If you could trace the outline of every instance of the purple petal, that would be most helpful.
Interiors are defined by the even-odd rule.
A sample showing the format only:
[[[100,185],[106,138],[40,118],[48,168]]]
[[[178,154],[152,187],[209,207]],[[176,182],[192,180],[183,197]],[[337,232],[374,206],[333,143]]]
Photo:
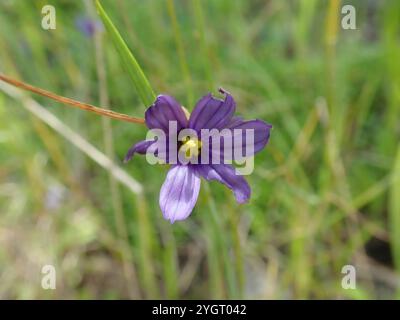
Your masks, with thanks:
[[[196,105],[190,117],[189,122],[189,127],[199,132],[202,129],[214,129],[212,128],[220,129],[224,128],[231,120],[236,108],[236,104],[232,96],[228,93],[224,91],[220,91],[225,94],[225,100],[215,99],[210,93],[199,100]]]
[[[148,108],[145,113],[145,118],[146,124],[149,129],[161,129],[168,134],[169,130],[169,121],[177,121],[177,129],[178,131],[187,126],[187,119],[185,114],[179,103],[172,97],[167,95],[159,95],[153,105]]]
[[[270,135],[271,125],[264,122],[264,121],[256,119],[257,120],[242,121],[238,121],[230,126],[230,129],[233,130],[233,159],[237,159],[239,157],[248,157],[252,156],[260,151],[265,147],[269,140]],[[246,130],[252,130],[254,137],[254,142],[253,146],[251,150],[246,148],[246,135],[252,133]]]
[[[195,167],[199,175],[203,177],[207,180],[216,180],[220,182],[225,185],[233,191],[237,202],[240,203],[244,203],[248,201],[250,197],[251,191],[250,187],[244,177],[240,175],[235,175],[235,168],[230,165],[221,164],[217,165],[199,165]]]
[[[237,116],[233,116],[229,123],[226,126],[226,128],[230,128],[235,126],[243,122],[244,121],[242,117]]]
[[[156,140],[143,140],[133,145],[128,151],[124,159],[124,161],[125,163],[132,159],[135,153],[144,154],[145,154],[147,150],[155,141]]]
[[[172,223],[177,220],[184,220],[190,215],[197,200],[200,188],[201,179],[197,174],[193,167],[186,165],[179,165],[171,167],[161,188],[159,202],[164,218],[168,220]]]
[[[213,140],[203,137],[203,144],[205,144],[208,140],[210,159],[219,159],[219,163],[226,163],[226,161],[235,160],[241,160],[249,157],[261,151],[266,145],[268,143],[272,126],[260,120],[256,120],[244,121],[239,118],[233,118],[231,122],[228,126],[228,129],[232,131],[226,136],[226,141],[230,143],[229,149],[225,151],[225,138],[221,136],[220,138],[215,138],[219,143],[219,145],[215,143],[213,145]],[[248,137],[253,142],[252,145],[248,145],[246,139]],[[250,134],[253,134],[253,139],[250,138]]]

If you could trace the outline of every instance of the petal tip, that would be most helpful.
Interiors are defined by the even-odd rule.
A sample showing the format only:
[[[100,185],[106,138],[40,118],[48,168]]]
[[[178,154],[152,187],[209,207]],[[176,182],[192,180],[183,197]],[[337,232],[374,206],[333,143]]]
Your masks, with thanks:
[[[170,222],[171,225],[174,224],[175,220],[171,218],[170,219],[166,219]]]
[[[246,204],[248,203],[250,199],[250,195],[246,196],[236,196],[236,200],[238,204]]]
[[[243,190],[242,192],[234,191],[235,196],[237,203],[241,204],[245,204],[249,202],[251,195],[251,190],[249,186],[247,190]]]
[[[219,87],[218,91],[223,94],[231,95],[230,94],[230,92],[221,87]]]
[[[122,162],[124,164],[126,164],[132,159],[134,154],[133,153],[130,149],[124,158]]]

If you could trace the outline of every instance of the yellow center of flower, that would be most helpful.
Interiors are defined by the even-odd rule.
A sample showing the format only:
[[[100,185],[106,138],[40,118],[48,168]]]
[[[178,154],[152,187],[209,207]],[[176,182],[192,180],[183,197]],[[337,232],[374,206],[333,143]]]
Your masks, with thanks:
[[[190,159],[199,155],[202,143],[197,138],[191,137],[187,137],[183,142],[182,146],[180,147],[179,152],[183,153],[186,159]]]

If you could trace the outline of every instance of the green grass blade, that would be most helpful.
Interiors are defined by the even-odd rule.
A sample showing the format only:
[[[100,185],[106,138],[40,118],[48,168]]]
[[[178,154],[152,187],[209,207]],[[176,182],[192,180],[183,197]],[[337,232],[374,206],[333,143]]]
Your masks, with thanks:
[[[393,174],[392,176],[393,182],[390,190],[389,201],[389,227],[393,252],[395,268],[400,272],[400,197],[399,199],[400,191],[400,146],[399,146],[393,170]],[[396,293],[400,296],[400,290]]]
[[[95,1],[97,10],[107,31],[111,37],[117,50],[121,57],[134,84],[136,90],[143,104],[147,107],[153,103],[155,99],[155,95],[153,90],[150,84],[136,59],[130,50],[117,29],[116,28],[100,3],[100,0]]]
[[[174,0],[168,0],[166,3],[168,12],[172,26],[176,45],[177,51],[179,57],[180,67],[182,71],[182,74],[186,84],[187,92],[187,106],[192,107],[194,101],[193,92],[192,81],[187,61],[185,49],[182,37],[180,28],[176,14]]]

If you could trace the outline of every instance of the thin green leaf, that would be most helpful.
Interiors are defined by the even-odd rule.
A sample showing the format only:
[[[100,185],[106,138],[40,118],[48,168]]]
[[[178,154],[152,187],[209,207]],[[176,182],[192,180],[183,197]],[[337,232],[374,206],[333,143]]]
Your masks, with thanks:
[[[117,50],[121,57],[133,82],[137,92],[141,100],[146,107],[150,106],[155,100],[155,95],[153,90],[142,69],[120,34],[112,22],[102,6],[99,0],[95,1],[97,10],[107,31],[111,37]]]
[[[399,272],[400,268],[400,197],[399,199],[400,191],[400,146],[399,146],[396,159],[394,165],[392,176],[393,182],[390,190],[389,205],[389,227],[391,239],[393,253],[395,266]]]

